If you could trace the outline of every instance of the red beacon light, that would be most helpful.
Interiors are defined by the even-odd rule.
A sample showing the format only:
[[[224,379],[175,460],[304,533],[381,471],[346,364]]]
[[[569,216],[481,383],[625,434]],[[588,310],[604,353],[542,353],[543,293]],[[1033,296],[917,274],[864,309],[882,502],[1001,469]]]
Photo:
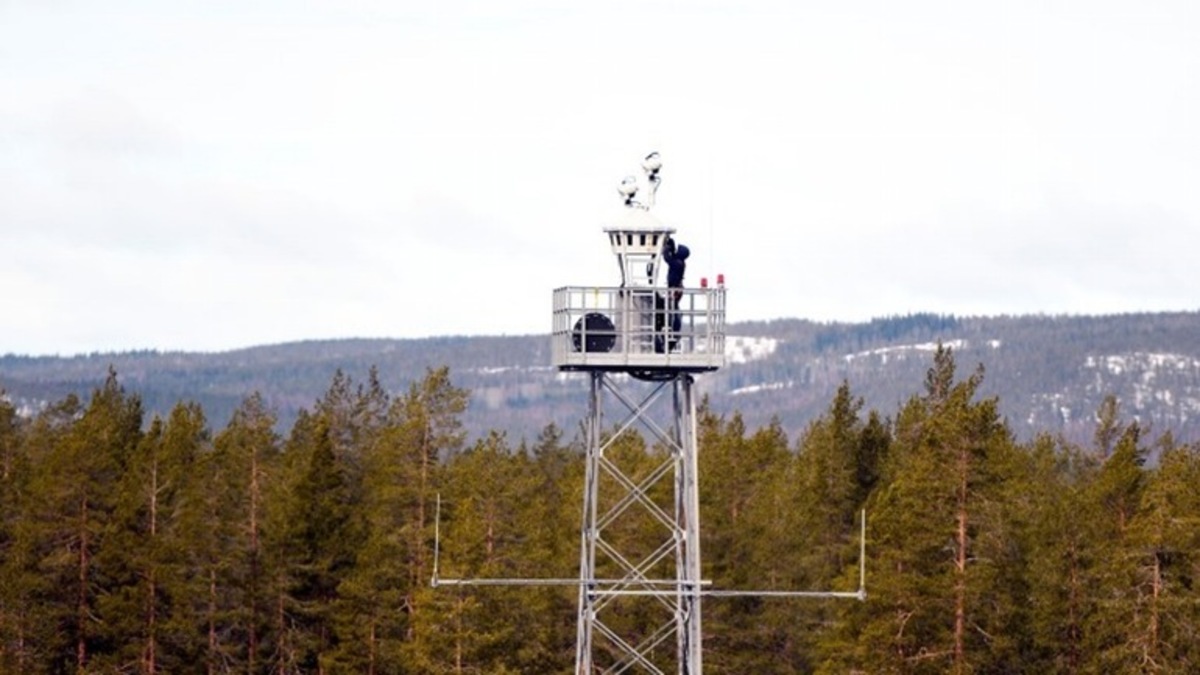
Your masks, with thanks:
[[[707,277],[702,277],[700,280],[700,287],[703,288],[708,288],[708,281]]]
[[[725,284],[725,278],[723,273],[718,273],[716,282],[719,287],[723,287]]]

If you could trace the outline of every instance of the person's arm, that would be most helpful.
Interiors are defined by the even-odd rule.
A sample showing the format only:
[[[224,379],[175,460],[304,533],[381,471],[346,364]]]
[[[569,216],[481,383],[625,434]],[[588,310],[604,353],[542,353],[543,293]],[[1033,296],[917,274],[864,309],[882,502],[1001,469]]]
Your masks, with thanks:
[[[669,264],[673,263],[676,257],[676,245],[673,239],[668,235],[663,244],[662,255],[663,259]]]

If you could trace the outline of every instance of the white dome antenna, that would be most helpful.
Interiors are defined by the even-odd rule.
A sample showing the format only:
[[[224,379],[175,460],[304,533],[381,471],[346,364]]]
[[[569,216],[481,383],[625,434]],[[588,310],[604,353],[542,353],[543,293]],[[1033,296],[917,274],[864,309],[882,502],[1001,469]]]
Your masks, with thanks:
[[[626,206],[633,206],[638,204],[633,200],[639,188],[637,180],[634,176],[626,176],[620,183],[617,188],[618,192],[623,198]]]
[[[641,165],[646,175],[646,197],[642,202],[634,199],[640,188],[637,179],[633,176],[627,176],[618,187],[618,192],[622,195],[626,206],[648,210],[654,206],[657,190],[661,183],[660,173],[662,166],[661,155],[656,151],[648,154],[642,161]]]

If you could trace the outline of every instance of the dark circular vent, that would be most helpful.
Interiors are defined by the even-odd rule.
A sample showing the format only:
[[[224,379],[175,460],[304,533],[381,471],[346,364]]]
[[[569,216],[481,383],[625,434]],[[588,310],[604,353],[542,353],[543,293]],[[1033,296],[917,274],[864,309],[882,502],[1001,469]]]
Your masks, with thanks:
[[[614,348],[616,340],[615,326],[610,318],[600,313],[593,312],[587,314],[576,322],[573,331],[573,343],[575,351],[598,352],[609,352]]]

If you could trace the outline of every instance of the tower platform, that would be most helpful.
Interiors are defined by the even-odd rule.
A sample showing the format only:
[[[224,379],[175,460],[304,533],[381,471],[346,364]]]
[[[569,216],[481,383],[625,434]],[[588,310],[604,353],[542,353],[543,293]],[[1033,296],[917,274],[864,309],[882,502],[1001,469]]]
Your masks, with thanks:
[[[562,371],[652,372],[666,377],[674,373],[694,373],[714,371],[725,365],[725,287],[671,289],[660,287],[571,287],[557,288],[553,295],[552,364]]]

